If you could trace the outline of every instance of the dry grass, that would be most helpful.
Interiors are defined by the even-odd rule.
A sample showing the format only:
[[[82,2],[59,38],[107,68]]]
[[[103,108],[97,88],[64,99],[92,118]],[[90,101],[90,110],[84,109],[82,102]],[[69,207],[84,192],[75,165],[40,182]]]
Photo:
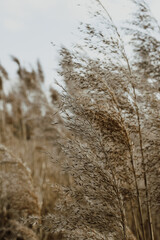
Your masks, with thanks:
[[[141,40],[151,41],[154,48],[152,54],[148,54],[148,47],[144,49],[135,44],[140,56],[136,53],[138,65],[129,63],[121,37],[109,14],[100,1],[95,1],[97,9],[102,8],[93,17],[103,25],[97,30],[91,23],[81,27],[84,35],[84,46],[75,46],[72,52],[62,47],[60,53],[61,57],[59,74],[63,76],[66,86],[59,95],[54,89],[50,89],[51,102],[43,91],[44,77],[41,65],[37,62],[37,69],[27,70],[16,57],[11,57],[18,67],[17,75],[18,79],[15,87],[7,95],[4,90],[5,81],[10,81],[7,71],[0,64],[0,143],[6,145],[0,147],[0,239],[31,239],[56,240],[60,239],[73,240],[91,239],[98,240],[159,240],[160,229],[159,208],[159,172],[158,130],[159,124],[157,120],[159,112],[158,108],[157,87],[159,63],[155,66],[151,63],[157,61],[155,55],[159,53],[158,43],[150,37]],[[102,54],[102,58],[94,58],[81,54],[86,45],[95,53]],[[144,12],[147,18],[145,22],[154,20],[149,18],[147,7],[143,8],[144,2],[139,5],[140,9],[139,15]],[[147,53],[151,60],[146,63],[144,57]],[[154,76],[155,80],[151,85],[148,79]],[[139,0],[134,0],[138,7]],[[149,42],[144,46],[150,46]],[[133,24],[138,24],[136,20]]]
[[[52,125],[52,116],[57,111],[56,106],[58,103],[58,93],[53,89],[50,90],[52,103],[49,102],[42,90],[43,77],[42,70],[39,63],[37,73],[34,70],[30,71],[22,67],[18,59],[12,58],[18,65],[18,76],[19,78],[14,90],[10,90],[9,94],[5,94],[4,89],[5,80],[10,80],[5,69],[1,65],[1,80],[0,99],[2,103],[2,107],[0,111],[0,140],[1,144],[5,144],[6,148],[2,146],[0,150],[0,156],[1,202],[0,200],[1,214],[5,221],[0,221],[0,226],[2,235],[1,239],[18,239],[15,237],[22,237],[22,239],[37,239],[33,231],[22,225],[20,218],[28,218],[29,216],[36,215],[39,217],[44,214],[53,213],[54,205],[59,194],[54,192],[52,187],[53,183],[69,183],[69,179],[67,175],[61,174],[59,166],[52,163],[52,158],[58,158],[61,162],[64,157],[57,143],[59,136],[64,136],[64,132],[61,118],[57,114],[53,119],[60,124],[58,128]],[[46,234],[41,231],[37,230],[38,239],[47,239],[48,234]],[[10,237],[8,234],[10,231]]]

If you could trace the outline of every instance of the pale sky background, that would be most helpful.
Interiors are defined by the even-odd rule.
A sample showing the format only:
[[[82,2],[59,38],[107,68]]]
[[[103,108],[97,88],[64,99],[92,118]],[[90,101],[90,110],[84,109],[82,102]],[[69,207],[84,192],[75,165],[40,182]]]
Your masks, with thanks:
[[[76,30],[80,21],[87,21],[89,17],[87,13],[88,7],[90,0],[0,0],[0,62],[9,72],[12,75],[16,68],[15,64],[10,60],[10,55],[13,55],[17,57],[27,66],[32,65],[34,66],[38,58],[42,64],[47,82],[48,83],[52,83],[55,76],[55,72],[54,70],[57,66],[58,59],[57,61],[58,54],[56,54],[56,47],[52,47],[51,41],[60,47],[61,44],[72,47],[72,41],[78,41]],[[102,0],[102,2],[107,8],[115,22],[117,24],[122,20],[126,19],[131,8],[130,0]],[[153,14],[160,23],[160,0],[147,0],[150,6]],[[80,1],[81,6],[77,5]]]

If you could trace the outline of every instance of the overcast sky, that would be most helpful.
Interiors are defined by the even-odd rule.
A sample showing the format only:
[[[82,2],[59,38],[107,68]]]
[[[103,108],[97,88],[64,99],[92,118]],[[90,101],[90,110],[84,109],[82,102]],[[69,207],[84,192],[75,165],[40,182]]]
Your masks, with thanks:
[[[55,49],[51,44],[52,41],[59,46],[60,44],[71,46],[71,44],[74,40],[79,41],[76,37],[76,30],[79,21],[87,21],[88,16],[87,11],[87,5],[91,0],[0,0],[0,61],[2,65],[4,65],[11,75],[15,69],[14,63],[11,64],[10,55],[13,55],[17,57],[27,66],[29,64],[34,65],[38,58],[41,61],[48,84],[49,83],[53,82],[54,76],[54,68],[56,67],[57,57]],[[102,0],[108,9],[116,24],[127,17],[130,10],[129,0]],[[153,14],[158,20],[160,23],[160,0],[148,0]],[[77,5],[80,1],[81,6]]]

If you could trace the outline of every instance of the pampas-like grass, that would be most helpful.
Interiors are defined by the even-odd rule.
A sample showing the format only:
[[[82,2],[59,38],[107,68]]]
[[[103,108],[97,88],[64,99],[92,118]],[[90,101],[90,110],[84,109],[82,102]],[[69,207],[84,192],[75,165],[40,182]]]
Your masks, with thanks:
[[[35,233],[30,229],[19,222],[15,220],[8,220],[4,225],[0,224],[0,239],[5,240],[21,240],[19,239],[28,240],[38,240],[38,239]],[[0,217],[4,217],[3,215]]]
[[[16,157],[11,153],[2,145],[0,145],[0,217],[1,215],[0,224],[0,233],[1,239],[18,239],[18,237],[21,239],[37,239],[35,233],[28,228],[23,226],[20,222],[21,218],[25,218],[33,215],[40,216],[40,208],[37,197],[35,194],[31,178],[30,173],[26,166],[22,162],[21,160]]]
[[[1,226],[2,239],[10,232],[10,238],[18,238],[32,239],[36,238],[32,230],[27,228],[37,224],[43,233],[38,235],[40,239],[95,240],[105,239],[110,240],[159,240],[159,185],[158,126],[158,97],[159,42],[140,31],[132,40],[140,40],[145,46],[139,45],[138,41],[134,43],[137,64],[130,62],[125,51],[123,41],[107,10],[99,0],[94,0],[97,12],[91,14],[98,24],[97,30],[92,23],[81,25],[81,30],[84,35],[84,46],[75,45],[73,51],[62,48],[60,52],[61,57],[59,74],[63,77],[66,86],[62,88],[61,97],[54,89],[50,90],[52,104],[48,100],[43,91],[44,76],[41,65],[37,62],[37,70],[33,69],[29,71],[21,65],[19,59],[12,57],[13,61],[18,65],[18,72],[19,82],[16,89],[11,91],[9,95],[4,95],[3,84],[8,77],[4,68],[0,65],[0,96],[2,103],[0,128],[4,131],[0,133],[2,142],[9,146],[29,164],[34,183],[37,187],[42,206],[42,217],[40,216],[38,202],[34,192],[30,175],[22,161],[16,158],[4,147],[0,147],[0,166],[1,220]],[[133,0],[139,7],[134,24],[146,29],[153,28],[148,10],[143,1]],[[52,158],[53,169],[42,153],[44,150]],[[66,178],[58,176],[59,172],[57,162],[61,167]],[[49,115],[55,116],[53,124],[49,126]],[[6,109],[7,104],[11,104],[12,114]],[[26,227],[19,222],[19,218],[23,219]],[[141,16],[145,21],[137,21]],[[59,104],[61,109],[56,109]]]
[[[52,183],[55,182],[61,183],[69,181],[68,176],[59,173],[59,166],[51,164],[52,155],[57,156],[61,161],[64,157],[61,153],[60,147],[56,144],[60,136],[64,136],[66,131],[63,126],[63,122],[59,114],[55,114],[59,99],[58,93],[52,88],[50,89],[51,101],[48,100],[43,90],[44,75],[39,61],[37,64],[37,70],[29,70],[22,66],[21,62],[15,57],[12,58],[18,65],[18,78],[14,85],[14,89],[10,88],[8,94],[3,90],[7,79],[11,80],[6,71],[1,65],[0,70],[1,83],[0,90],[0,101],[2,101],[2,106],[0,110],[0,143],[2,143],[0,154],[2,163],[0,163],[1,175],[0,174],[1,186],[1,197],[0,201],[2,209],[2,218],[6,219],[2,226],[9,224],[10,218],[18,223],[20,227],[25,226],[18,221],[21,217],[25,221],[32,215],[37,215],[40,222],[40,213],[37,207],[41,205],[41,215],[53,213],[54,204],[59,195],[52,190]],[[52,234],[38,232],[38,239],[47,239],[52,238]],[[52,125],[52,116],[55,115],[55,120],[59,125]],[[26,227],[33,225],[29,223]],[[6,218],[3,217],[7,214]]]
[[[62,101],[61,110],[65,125],[71,133],[67,141],[61,143],[62,148],[67,157],[65,162],[62,167],[65,171],[70,173],[73,179],[74,185],[70,188],[62,187],[62,198],[57,205],[55,209],[55,218],[51,217],[49,226],[52,232],[62,231],[64,235],[64,239],[70,239],[76,228],[77,234],[76,239],[79,239],[78,229],[85,232],[87,225],[90,232],[95,231],[99,234],[101,239],[129,239],[127,230],[129,222],[127,210],[130,209],[132,213],[131,219],[133,223],[131,227],[137,239],[154,239],[154,237],[159,230],[152,221],[154,199],[151,202],[152,190],[155,186],[158,190],[158,185],[156,179],[153,183],[153,178],[158,175],[153,173],[159,165],[156,150],[149,152],[146,146],[156,146],[158,142],[157,134],[158,130],[156,122],[157,118],[157,98],[153,107],[149,102],[146,95],[142,105],[139,96],[148,92],[147,85],[143,86],[144,80],[141,74],[132,67],[125,51],[124,45],[118,30],[114,24],[112,19],[100,1],[94,1],[104,9],[108,16],[105,17],[101,10],[93,14],[103,27],[97,29],[91,24],[86,24],[82,30],[85,35],[83,46],[76,45],[72,51],[62,48],[60,54],[62,56],[60,64],[61,68],[60,72],[66,84],[66,89],[62,88],[63,92],[61,97]],[[154,131],[147,126],[148,122],[152,119],[155,125]],[[88,46],[91,50],[88,55],[83,52]],[[95,53],[102,54],[101,58],[95,57]],[[153,165],[156,160],[156,167]],[[149,109],[149,114],[145,111]],[[158,200],[155,205],[159,204]]]

